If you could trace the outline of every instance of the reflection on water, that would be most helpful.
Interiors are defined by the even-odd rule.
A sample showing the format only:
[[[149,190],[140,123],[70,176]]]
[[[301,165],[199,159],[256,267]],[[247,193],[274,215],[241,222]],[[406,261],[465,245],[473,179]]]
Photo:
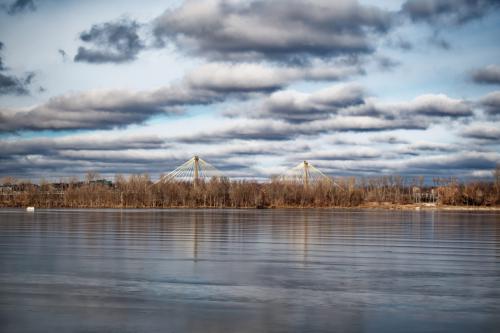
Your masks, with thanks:
[[[0,209],[0,332],[9,332],[238,332],[439,332],[500,332],[500,215],[490,213],[415,212],[304,210],[40,210],[34,213]]]

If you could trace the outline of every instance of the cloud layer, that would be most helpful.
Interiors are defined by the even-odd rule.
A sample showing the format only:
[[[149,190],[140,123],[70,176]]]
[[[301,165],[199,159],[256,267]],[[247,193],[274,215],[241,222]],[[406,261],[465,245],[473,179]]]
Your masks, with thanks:
[[[260,58],[290,61],[302,61],[309,56],[323,57],[342,54],[370,53],[374,47],[369,36],[386,32],[391,27],[392,21],[390,13],[376,7],[363,5],[355,1],[334,1],[318,0],[305,2],[296,0],[260,1],[245,2],[241,1],[199,1],[187,0],[179,8],[168,10],[156,20],[154,30],[155,35],[160,43],[174,43],[184,50],[210,58],[223,59],[256,59]]]
[[[51,98],[46,103],[30,108],[0,108],[0,131],[10,132],[27,130],[105,129],[142,123],[154,115],[180,114],[184,107],[195,105],[206,105],[225,101],[229,99],[245,99],[259,94],[271,92],[280,89],[293,80],[305,80],[318,77],[332,80],[359,73],[356,67],[340,66],[318,74],[314,67],[294,68],[283,69],[252,64],[234,65],[213,64],[199,67],[188,74],[181,82],[149,91],[107,90],[98,90],[67,94]]]
[[[147,3],[139,11],[137,3],[123,1],[119,10],[102,5],[104,12],[87,17],[84,10],[80,18],[66,25],[71,40],[47,40],[52,43],[32,42],[23,29],[37,27],[43,30],[53,10],[88,8],[85,2],[58,3],[17,0],[2,6],[2,15],[19,35],[1,38],[13,46],[0,61],[0,94],[4,98],[0,106],[0,175],[38,178],[43,175],[70,175],[95,170],[109,177],[116,173],[149,172],[155,177],[172,169],[195,154],[199,154],[230,176],[263,179],[307,159],[325,172],[335,176],[400,174],[404,175],[463,176],[486,175],[500,160],[500,135],[499,131],[500,93],[495,86],[500,83],[500,68],[494,61],[499,49],[493,40],[485,44],[498,26],[491,22],[499,16],[499,2],[483,0],[404,0],[399,2],[304,0],[191,0],[176,2],[163,13]],[[38,66],[36,79],[50,82],[50,89],[38,95],[30,92],[34,74],[25,71],[29,63]],[[29,15],[12,15],[35,10],[35,4],[40,10]],[[66,50],[77,50],[72,62]],[[33,35],[47,36],[45,31]]]

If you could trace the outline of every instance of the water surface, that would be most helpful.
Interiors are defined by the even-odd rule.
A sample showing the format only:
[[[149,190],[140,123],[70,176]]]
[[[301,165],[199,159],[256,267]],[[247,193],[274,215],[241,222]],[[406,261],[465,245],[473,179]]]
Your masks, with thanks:
[[[0,212],[0,332],[496,332],[500,332],[500,213],[303,210],[38,210],[34,213],[3,208]]]

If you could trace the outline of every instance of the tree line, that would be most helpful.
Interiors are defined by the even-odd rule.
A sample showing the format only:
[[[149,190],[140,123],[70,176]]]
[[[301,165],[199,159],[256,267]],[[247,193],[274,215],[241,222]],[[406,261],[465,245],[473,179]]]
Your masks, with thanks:
[[[42,181],[38,184],[18,181],[9,177],[3,179],[0,189],[0,207],[20,207],[33,206],[43,208],[171,208],[175,207],[240,208],[341,207],[361,207],[374,204],[403,205],[417,203],[428,203],[440,205],[469,206],[500,206],[500,168],[496,168],[491,181],[470,181],[462,182],[455,178],[434,178],[431,185],[425,183],[423,177],[388,176],[372,178],[359,178],[351,177],[315,182],[306,186],[300,183],[283,181],[275,177],[268,182],[262,182],[242,180],[230,180],[223,177],[195,183],[170,181],[154,183],[147,174],[133,175],[126,177],[118,174],[113,182],[99,179],[97,174],[89,173],[84,181],[71,180],[66,182],[54,183]]]

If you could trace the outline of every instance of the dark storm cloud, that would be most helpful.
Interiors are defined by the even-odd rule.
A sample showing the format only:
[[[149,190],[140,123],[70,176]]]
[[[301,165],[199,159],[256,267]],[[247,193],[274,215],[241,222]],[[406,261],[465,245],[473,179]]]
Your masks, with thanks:
[[[138,34],[138,30],[140,26],[137,22],[125,19],[114,22],[109,22],[93,25],[90,30],[80,33],[80,40],[93,46],[89,48],[85,47],[79,47],[78,51],[74,58],[74,61],[100,64],[101,63],[122,63],[131,61],[137,58],[137,54],[145,47]]]
[[[0,72],[0,95],[25,95],[29,94],[28,86],[31,82],[34,74],[30,74],[23,78],[19,78],[15,76],[10,75],[6,75]]]
[[[496,116],[500,115],[500,91],[496,91],[491,93],[490,93],[484,97],[480,100],[480,104],[488,115]]]
[[[460,25],[473,20],[481,18],[490,12],[500,7],[500,1],[496,0],[407,0],[402,7],[402,13],[408,16],[413,22],[426,22],[435,25]]]
[[[36,10],[35,2],[32,0],[16,0],[9,5],[5,7],[9,15],[15,15],[23,12],[34,11]]]
[[[483,68],[478,69],[472,72],[471,76],[474,82],[482,84],[500,84],[500,66],[492,64]]]
[[[26,73],[23,77],[19,77],[5,73],[7,69],[4,65],[1,52],[4,46],[5,45],[0,41],[0,95],[25,95],[30,93],[28,88],[32,81],[35,76],[33,72]],[[0,113],[0,115],[0,121],[2,118]]]
[[[154,33],[160,43],[174,43],[182,49],[210,58],[223,59],[253,59],[260,58],[302,62],[310,56],[324,57],[347,54],[371,53],[375,47],[371,36],[386,33],[392,25],[392,14],[375,7],[360,4],[356,1],[337,1],[319,0],[303,2],[298,0],[256,1],[247,2],[216,0],[218,1],[200,1],[190,0],[183,3],[179,8],[168,10],[154,21]]]

